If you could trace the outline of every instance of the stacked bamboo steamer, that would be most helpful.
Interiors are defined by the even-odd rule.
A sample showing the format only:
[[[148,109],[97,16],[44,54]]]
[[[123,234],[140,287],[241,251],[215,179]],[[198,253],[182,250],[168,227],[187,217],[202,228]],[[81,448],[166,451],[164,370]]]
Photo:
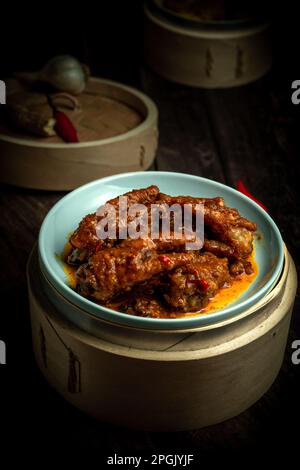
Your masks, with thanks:
[[[73,306],[74,317],[68,319],[51,302],[46,293],[43,277],[38,264],[37,253],[34,249],[28,264],[28,281],[34,351],[38,365],[49,383],[67,400],[78,408],[101,420],[134,428],[158,431],[174,431],[198,428],[223,421],[239,414],[260,398],[269,388],[278,374],[283,358],[297,285],[297,278],[294,264],[286,249],[284,269],[279,280],[269,293],[254,306],[237,316],[222,322],[187,330],[142,330],[102,321]],[[68,301],[61,296],[62,303]]]
[[[227,22],[184,21],[177,15],[166,14],[164,9],[154,6],[163,2],[148,2],[145,6],[145,60],[157,73],[170,80],[187,85],[206,88],[222,88],[242,85],[256,80],[261,77],[270,69],[272,61],[271,44],[269,36],[269,26],[265,21],[259,20]]]

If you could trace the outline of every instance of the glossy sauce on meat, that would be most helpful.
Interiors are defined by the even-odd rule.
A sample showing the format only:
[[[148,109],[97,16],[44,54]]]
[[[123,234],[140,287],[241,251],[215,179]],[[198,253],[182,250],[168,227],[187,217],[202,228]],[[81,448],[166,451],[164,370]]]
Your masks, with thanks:
[[[207,313],[212,313],[215,311],[225,308],[229,304],[234,301],[238,299],[240,295],[248,289],[258,274],[258,267],[257,263],[255,259],[255,249],[253,252],[247,259],[252,265],[253,271],[251,274],[245,274],[245,273],[234,278],[232,278],[231,285],[226,288],[221,288],[217,294],[211,299],[209,303],[206,307],[202,309],[200,313],[206,314]],[[194,313],[189,315],[195,315]]]
[[[152,185],[146,188],[134,189],[126,194],[128,207],[137,203],[143,205],[143,213],[146,218],[145,229],[142,238],[123,237],[120,233],[120,228],[132,223],[132,216],[129,212],[122,216],[119,206],[119,196],[106,202],[113,206],[118,229],[117,236],[103,240],[99,238],[96,229],[97,223],[101,224],[106,208],[102,205],[102,211],[85,216],[71,235],[63,256],[70,285],[81,295],[101,305],[132,315],[156,318],[172,318],[211,312],[219,309],[233,301],[246,290],[257,274],[257,267],[253,254],[254,234],[257,228],[256,223],[241,216],[237,209],[226,206],[222,197],[204,198],[185,196],[170,196],[161,192],[157,186]],[[195,248],[189,250],[186,233],[179,240],[175,232],[174,217],[168,220],[172,223],[170,233],[159,228],[154,237],[149,228],[154,219],[152,209],[154,203],[159,211],[163,222],[170,213],[169,209],[176,204],[182,214],[187,203],[194,218],[197,214],[200,203],[204,221],[204,244],[200,250]]]
[[[207,306],[194,312],[180,312],[167,308],[163,308],[157,301],[155,295],[151,296],[148,292],[146,297],[148,309],[154,308],[158,318],[178,318],[194,316],[201,314],[208,314],[224,308],[229,304],[237,299],[247,290],[258,274],[258,266],[255,257],[255,249],[252,253],[247,259],[251,264],[254,271],[250,274],[244,274],[231,278],[231,282],[227,286],[220,289],[210,300]],[[68,282],[71,288],[75,289],[76,285],[76,267],[69,265],[66,260],[73,247],[67,242],[61,257]],[[133,291],[130,291],[113,302],[105,304],[106,307],[118,311],[123,311],[122,306],[129,313],[133,298],[137,294]],[[139,287],[142,290],[144,286]]]

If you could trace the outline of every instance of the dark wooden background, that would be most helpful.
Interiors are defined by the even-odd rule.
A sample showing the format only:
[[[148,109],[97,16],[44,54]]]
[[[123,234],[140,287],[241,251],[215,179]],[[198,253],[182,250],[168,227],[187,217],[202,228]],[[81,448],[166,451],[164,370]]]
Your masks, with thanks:
[[[272,72],[257,82],[246,86],[224,90],[201,90],[170,83],[157,76],[143,63],[142,52],[143,21],[140,2],[132,1],[96,12],[59,14],[36,10],[34,16],[30,16],[26,6],[8,27],[1,30],[0,78],[4,78],[17,69],[39,68],[52,56],[59,53],[71,53],[90,65],[94,74],[115,79],[139,87],[151,96],[158,106],[160,115],[160,139],[155,166],[157,170],[179,171],[207,177],[234,187],[238,178],[242,178],[251,191],[269,208],[298,267],[300,263],[299,241],[300,237],[299,154],[300,108],[291,104],[291,80],[300,79],[300,68],[297,57],[297,31],[293,15],[275,16],[272,30],[274,49],[274,64]],[[208,453],[210,458],[245,452],[251,457],[262,451],[267,457],[297,453],[298,435],[295,431],[300,419],[300,367],[291,363],[291,344],[294,339],[300,339],[300,302],[297,296],[284,363],[278,378],[264,397],[243,414],[224,423],[204,429],[180,433],[149,433],[124,429],[92,420],[71,407],[48,386],[36,367],[32,353],[25,270],[28,255],[37,237],[40,225],[47,212],[64,193],[32,191],[2,185],[0,199],[1,309],[0,338],[7,343],[7,366],[0,366],[0,393],[2,412],[6,409],[8,419],[0,431],[14,450],[10,457],[31,455],[37,447],[54,456],[63,453],[67,456],[93,455],[98,457],[99,466],[105,457],[116,452],[125,455],[159,452],[193,451],[202,457]],[[282,22],[286,25],[283,35]]]

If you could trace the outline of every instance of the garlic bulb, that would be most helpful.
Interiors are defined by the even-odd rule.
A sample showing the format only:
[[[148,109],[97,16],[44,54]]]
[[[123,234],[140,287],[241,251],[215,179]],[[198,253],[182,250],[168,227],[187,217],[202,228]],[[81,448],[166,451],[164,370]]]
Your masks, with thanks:
[[[49,84],[55,89],[77,95],[84,90],[88,76],[88,74],[85,66],[80,63],[76,58],[68,55],[61,55],[53,58],[45,65],[41,71],[32,73],[22,72],[15,74],[17,78],[31,82],[40,81]]]

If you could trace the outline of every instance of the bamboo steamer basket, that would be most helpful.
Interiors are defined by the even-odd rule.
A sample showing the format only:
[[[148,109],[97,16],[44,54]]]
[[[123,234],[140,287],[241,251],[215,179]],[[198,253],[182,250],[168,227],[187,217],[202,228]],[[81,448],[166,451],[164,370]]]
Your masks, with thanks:
[[[51,303],[45,293],[35,248],[30,257],[27,270],[34,352],[38,365],[48,382],[68,401],[81,410],[101,420],[128,427],[154,431],[176,431],[194,429],[224,421],[241,413],[258,400],[268,389],[276,378],[282,364],[297,285],[296,268],[289,254],[285,249],[285,264],[280,279],[268,294],[254,306],[235,317],[219,323],[188,330],[140,330],[106,322],[90,316],[84,311],[80,312],[85,321],[83,328],[66,318]]]
[[[89,140],[77,143],[52,143],[47,139],[21,136],[0,126],[0,181],[6,183],[28,188],[50,190],[71,190],[92,180],[119,173],[145,170],[151,165],[155,157],[158,139],[158,131],[157,127],[158,113],[156,106],[150,98],[138,90],[113,81],[95,78],[90,78],[86,89],[87,93],[107,98],[122,103],[139,113],[143,119],[140,124],[128,131],[115,136],[96,140]]]
[[[200,22],[197,27],[191,27],[177,23],[145,6],[145,31],[144,48],[146,62],[159,74],[168,80],[191,86],[207,88],[222,88],[242,85],[256,80],[261,77],[270,69],[272,61],[271,45],[268,30],[268,24],[253,24],[236,27],[232,25],[225,28],[215,26],[209,28]]]

